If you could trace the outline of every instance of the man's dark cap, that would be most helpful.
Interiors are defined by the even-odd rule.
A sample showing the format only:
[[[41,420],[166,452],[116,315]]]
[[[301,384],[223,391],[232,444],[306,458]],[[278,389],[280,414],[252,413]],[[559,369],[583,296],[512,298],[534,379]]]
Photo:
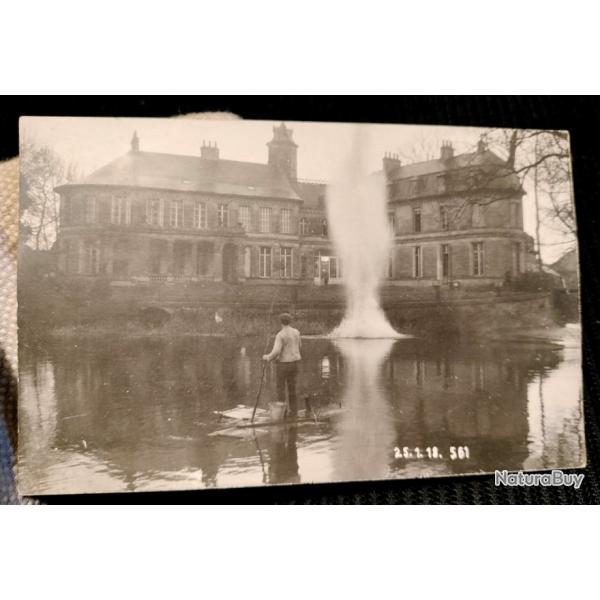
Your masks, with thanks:
[[[279,319],[280,317],[280,322],[285,325],[286,325],[290,324],[293,320],[293,316],[289,313],[281,313]]]

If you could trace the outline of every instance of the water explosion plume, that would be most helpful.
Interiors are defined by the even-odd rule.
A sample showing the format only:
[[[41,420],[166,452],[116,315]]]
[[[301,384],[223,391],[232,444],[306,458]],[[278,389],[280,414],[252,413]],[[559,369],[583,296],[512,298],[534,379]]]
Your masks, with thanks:
[[[350,151],[342,165],[336,181],[327,187],[327,209],[331,234],[338,256],[342,259],[344,283],[346,294],[346,313],[340,325],[331,333],[331,337],[350,338],[399,338],[404,336],[395,331],[388,321],[380,305],[379,286],[388,260],[392,242],[392,235],[387,221],[386,206],[386,182],[383,174],[368,174],[365,162],[366,134],[361,126],[357,126]]]

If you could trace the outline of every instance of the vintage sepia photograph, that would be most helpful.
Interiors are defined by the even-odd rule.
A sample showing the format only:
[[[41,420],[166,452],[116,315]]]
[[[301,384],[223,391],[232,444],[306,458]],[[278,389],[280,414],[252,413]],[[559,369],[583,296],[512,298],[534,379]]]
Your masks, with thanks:
[[[19,386],[18,487],[22,495],[186,490],[471,475],[501,471],[543,471],[584,467],[586,460],[583,422],[578,260],[569,136],[566,131],[406,125],[190,119],[22,117],[20,121],[20,224],[18,262]]]

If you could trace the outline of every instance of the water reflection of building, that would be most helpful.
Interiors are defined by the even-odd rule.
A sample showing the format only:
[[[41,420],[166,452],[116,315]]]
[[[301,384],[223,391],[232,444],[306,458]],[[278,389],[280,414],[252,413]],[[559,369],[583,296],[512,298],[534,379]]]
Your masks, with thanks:
[[[368,367],[362,358],[375,355],[362,352],[354,363],[328,340],[304,340],[305,356],[299,383],[301,393],[318,393],[347,411],[331,421],[283,436],[259,437],[260,454],[255,439],[209,438],[209,432],[222,427],[213,411],[253,402],[261,371],[262,342],[245,341],[246,353],[234,342],[217,338],[166,340],[145,338],[134,342],[118,339],[100,345],[91,340],[55,344],[36,358],[24,348],[21,407],[29,431],[39,432],[23,448],[34,471],[30,478],[42,478],[61,456],[96,457],[99,477],[114,476],[125,489],[142,489],[155,484],[189,487],[252,484],[298,480],[309,481],[385,476],[410,477],[425,465],[432,474],[487,471],[500,467],[564,467],[583,454],[580,407],[576,390],[567,387],[579,378],[579,361],[552,347],[492,345],[484,346],[428,346],[414,340],[400,340],[379,367]],[[393,446],[431,446],[468,445],[472,453],[470,461],[425,461],[395,460]],[[318,439],[318,449],[303,462],[309,440]],[[264,407],[274,396],[274,385],[268,384],[261,402]]]
[[[529,383],[528,391],[529,454],[524,466],[530,469],[541,469],[568,464],[572,466],[585,465],[585,450],[583,424],[583,409],[581,399],[581,351],[577,340],[575,347],[567,347],[564,351],[560,371],[545,368],[541,368]]]
[[[529,350],[499,346],[469,347],[406,348],[407,344],[398,344],[387,364],[384,380],[390,395],[396,426],[396,446],[424,448],[434,446],[445,448],[468,445],[472,458],[467,462],[445,460],[451,472],[493,470],[500,466],[521,467],[528,454],[529,427],[527,418],[528,384],[543,368],[555,368],[560,360],[555,350]],[[402,470],[405,464],[401,461],[393,468]]]

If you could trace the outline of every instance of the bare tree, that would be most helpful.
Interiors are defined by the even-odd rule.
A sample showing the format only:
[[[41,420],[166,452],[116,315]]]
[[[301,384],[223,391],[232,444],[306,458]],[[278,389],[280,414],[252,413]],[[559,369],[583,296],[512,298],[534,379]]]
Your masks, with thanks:
[[[56,238],[59,218],[59,196],[55,193],[54,188],[64,181],[64,166],[60,157],[50,148],[43,146],[39,146],[34,142],[30,140],[23,142],[20,153],[21,159],[21,192],[20,215],[22,227],[22,233],[27,236],[27,243],[36,250],[47,250],[51,248]]]
[[[487,136],[499,156],[506,156],[506,166],[518,176],[523,187],[527,178],[531,176],[537,191],[549,199],[550,205],[545,216],[540,216],[541,220],[551,220],[562,229],[565,234],[575,237],[576,227],[571,190],[570,152],[568,135],[565,131],[552,130],[491,130]]]
[[[575,242],[576,226],[572,201],[569,141],[567,132],[552,130],[490,129],[484,131],[478,143],[469,149],[468,158],[461,163],[460,176],[453,180],[453,173],[449,170],[446,184],[449,191],[458,191],[463,198],[461,202],[446,207],[448,220],[452,227],[459,227],[467,217],[469,211],[473,212],[475,205],[483,206],[511,198],[528,184],[533,185],[536,202],[536,242],[538,253],[538,261],[541,266],[541,245],[568,244]],[[431,158],[432,140],[425,140],[401,154],[413,160],[426,160]],[[561,241],[544,244],[540,230],[541,226],[565,237]],[[501,160],[481,161],[479,153],[489,149]],[[545,207],[541,207],[541,197],[545,200]]]

